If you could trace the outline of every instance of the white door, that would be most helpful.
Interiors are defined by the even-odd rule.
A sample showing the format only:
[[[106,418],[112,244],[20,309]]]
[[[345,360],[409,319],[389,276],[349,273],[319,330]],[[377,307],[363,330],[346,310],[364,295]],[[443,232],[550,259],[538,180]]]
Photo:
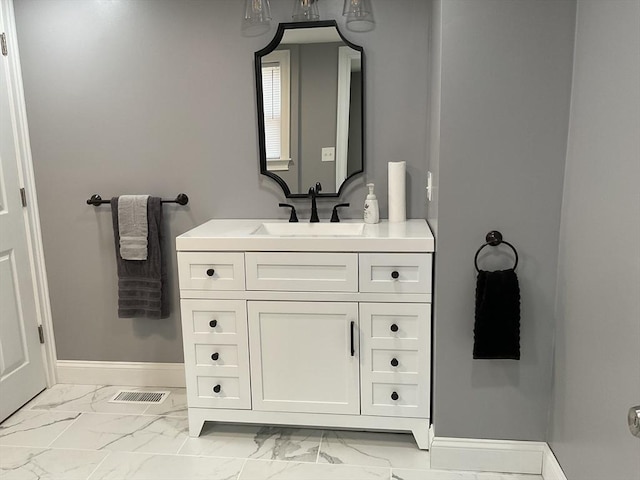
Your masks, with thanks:
[[[9,66],[10,56],[1,55],[0,66],[0,422],[45,388],[46,380],[37,326],[36,308],[26,230],[26,215],[21,201],[17,149],[17,122],[13,106],[17,100],[17,94],[14,90]],[[2,0],[2,32],[11,20],[7,18],[6,2]]]
[[[359,414],[359,360],[357,340],[358,336],[358,308],[356,303],[248,301],[248,308],[253,410],[316,413]]]

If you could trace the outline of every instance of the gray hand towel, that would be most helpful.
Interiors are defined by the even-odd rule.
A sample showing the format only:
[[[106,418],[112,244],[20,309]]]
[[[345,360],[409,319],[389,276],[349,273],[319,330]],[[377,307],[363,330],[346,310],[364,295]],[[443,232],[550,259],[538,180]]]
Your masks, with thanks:
[[[146,260],[148,253],[148,235],[147,206],[149,195],[123,195],[119,197],[117,213],[118,215],[118,224],[120,235],[120,255],[125,260]]]
[[[132,261],[123,259],[120,253],[120,237],[118,217],[118,197],[113,197],[111,201],[118,277],[118,317],[123,318],[132,318],[136,317],[151,318],[165,318],[169,316],[169,303],[166,262],[163,252],[164,239],[162,233],[162,206],[160,197],[149,197],[147,208],[148,240],[147,251],[147,259]]]

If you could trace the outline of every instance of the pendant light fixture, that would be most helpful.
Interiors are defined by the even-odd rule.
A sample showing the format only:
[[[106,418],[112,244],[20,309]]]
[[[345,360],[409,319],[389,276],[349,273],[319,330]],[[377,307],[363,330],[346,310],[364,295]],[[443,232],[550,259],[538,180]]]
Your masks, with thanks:
[[[257,36],[266,33],[270,30],[270,26],[271,16],[269,0],[245,0],[245,8],[242,26],[242,31],[245,36]]]
[[[293,21],[315,21],[319,20],[318,0],[294,0],[294,3],[292,17]]]
[[[361,32],[373,30],[375,23],[373,15],[373,11],[371,5],[371,0],[344,0],[343,14],[346,18],[346,28],[352,31]]]

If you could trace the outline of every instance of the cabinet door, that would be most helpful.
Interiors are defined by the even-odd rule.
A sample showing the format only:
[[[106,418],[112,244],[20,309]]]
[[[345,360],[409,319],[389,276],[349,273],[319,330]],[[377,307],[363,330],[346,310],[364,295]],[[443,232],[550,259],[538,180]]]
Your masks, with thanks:
[[[322,413],[359,414],[359,402],[358,309],[357,303],[319,302],[302,302],[248,301],[247,305],[248,311],[253,406],[254,410]]]

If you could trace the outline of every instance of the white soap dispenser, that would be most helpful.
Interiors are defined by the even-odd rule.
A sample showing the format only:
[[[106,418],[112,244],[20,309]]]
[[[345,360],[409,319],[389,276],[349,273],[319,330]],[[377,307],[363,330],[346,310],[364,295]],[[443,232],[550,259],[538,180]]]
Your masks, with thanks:
[[[379,210],[378,201],[374,192],[374,183],[370,183],[366,185],[368,187],[369,191],[364,204],[364,222],[368,224],[377,224],[379,221]]]

